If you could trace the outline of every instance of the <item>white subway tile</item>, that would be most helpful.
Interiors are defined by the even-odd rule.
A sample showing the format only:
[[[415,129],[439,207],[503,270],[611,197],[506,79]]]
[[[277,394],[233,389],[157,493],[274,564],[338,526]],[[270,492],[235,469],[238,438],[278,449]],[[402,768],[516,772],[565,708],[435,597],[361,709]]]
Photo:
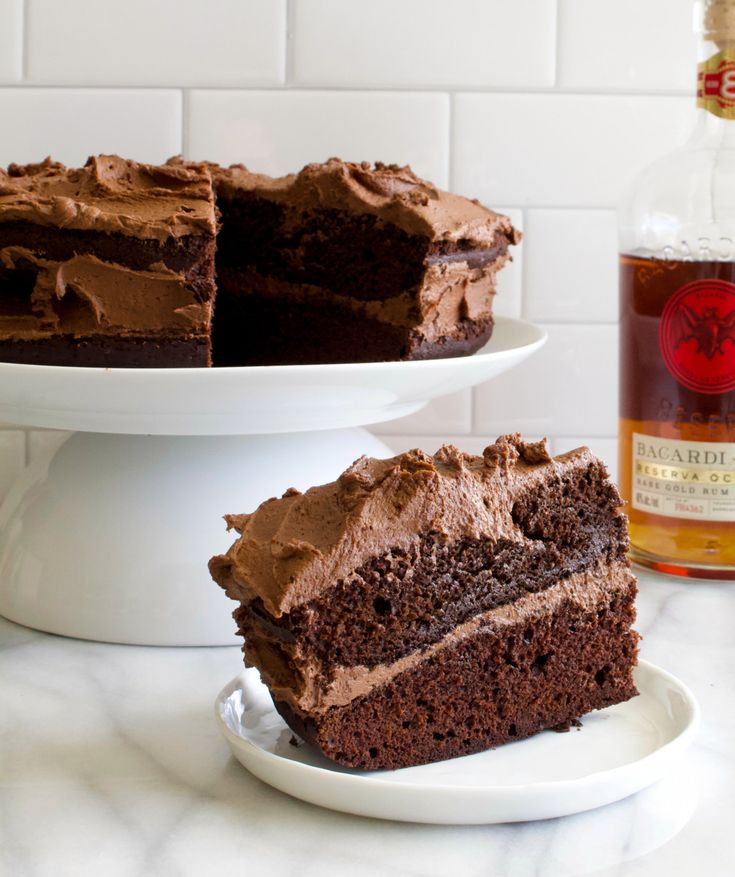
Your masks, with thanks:
[[[104,0],[28,0],[28,76],[31,81],[49,84],[93,85],[230,85],[279,83],[284,79],[286,26],[285,0]]]
[[[181,95],[175,91],[154,90],[70,89],[19,88],[0,89],[0,117],[4,122],[0,146],[0,165],[37,161],[50,154],[56,159],[70,165],[81,165],[91,153],[116,152],[126,157],[148,162],[160,162],[181,150]]]
[[[433,400],[418,413],[394,421],[378,424],[372,428],[375,433],[386,434],[440,435],[444,433],[469,433],[471,429],[471,391],[469,389]]]
[[[497,435],[454,435],[443,432],[432,435],[402,434],[390,435],[380,434],[379,438],[389,446],[394,454],[400,454],[412,449],[418,448],[432,454],[445,444],[453,444],[463,452],[481,456],[485,448],[496,440]],[[540,437],[523,435],[524,440],[531,442],[538,441]]]
[[[558,84],[565,87],[595,90],[607,88],[694,91],[696,79],[696,42],[692,26],[692,0],[616,0],[612,2],[595,2],[591,0],[559,0],[559,39]]]
[[[571,435],[610,436],[617,431],[617,327],[605,325],[560,325],[546,325],[549,337],[545,346],[528,360],[505,374],[475,389],[475,433],[497,434],[516,431],[531,435]]]
[[[481,437],[464,435],[453,435],[447,432],[440,432],[434,435],[412,434],[389,434],[377,433],[377,428],[373,426],[372,431],[378,434],[381,440],[390,447],[395,455],[417,448],[433,455],[443,444],[452,444],[467,453],[481,455],[485,447],[493,441]]]
[[[23,469],[25,464],[25,436],[24,431],[0,429],[0,503],[10,486]]]
[[[553,85],[554,76],[556,8],[552,0],[454,0],[450,5],[442,0],[371,0],[368,6],[356,6],[341,0],[297,0],[294,4],[294,79],[299,84],[393,87],[540,87]]]
[[[603,210],[528,210],[526,221],[524,287],[523,300],[525,317],[531,321],[568,322],[616,322],[618,313],[617,276],[617,225],[615,212]]]
[[[618,447],[617,438],[604,438],[592,436],[575,436],[571,437],[555,437],[552,442],[552,451],[554,455],[561,454],[579,447],[587,447],[606,464],[609,473],[612,480],[617,484],[618,466],[617,452]]]
[[[684,97],[658,96],[479,94],[462,94],[455,97],[452,139],[452,178],[457,191],[488,203],[504,203],[526,206],[614,207],[624,188],[637,170],[682,143],[694,119],[693,100]]]
[[[511,248],[512,259],[497,273],[497,293],[494,300],[493,309],[496,315],[518,318],[522,312],[522,284],[525,246],[523,240],[519,245]],[[524,232],[524,217],[522,209],[501,207],[487,205],[498,212],[509,216],[515,227],[520,231]]]
[[[423,93],[284,91],[212,91],[192,91],[189,104],[188,154],[192,158],[214,160],[222,163],[243,162],[256,171],[273,174],[282,174],[298,170],[306,163],[325,160],[336,155],[347,160],[376,160],[411,165],[415,172],[443,187],[447,186],[449,101],[446,95]]]
[[[0,0],[0,82],[8,82],[20,79],[22,74],[22,34],[23,0]]]

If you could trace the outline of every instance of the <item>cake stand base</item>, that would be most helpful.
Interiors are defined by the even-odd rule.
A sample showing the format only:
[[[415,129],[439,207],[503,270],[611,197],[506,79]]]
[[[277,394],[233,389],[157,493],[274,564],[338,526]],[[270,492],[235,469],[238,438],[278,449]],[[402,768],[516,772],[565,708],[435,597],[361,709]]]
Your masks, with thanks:
[[[50,458],[32,465],[12,488],[0,510],[0,614],[20,624],[60,635],[117,643],[170,646],[231,645],[238,642],[230,614],[235,605],[213,583],[207,569],[208,558],[227,549],[235,536],[226,532],[222,514],[252,511],[262,501],[293,486],[302,489],[332,480],[359,455],[390,456],[389,448],[362,428],[297,434],[205,437],[121,435],[90,433],[73,434]]]

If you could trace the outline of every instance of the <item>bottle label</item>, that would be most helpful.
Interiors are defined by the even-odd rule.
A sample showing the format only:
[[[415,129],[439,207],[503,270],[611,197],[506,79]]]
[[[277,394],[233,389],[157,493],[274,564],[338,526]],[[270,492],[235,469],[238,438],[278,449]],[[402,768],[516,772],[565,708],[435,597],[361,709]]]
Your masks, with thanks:
[[[682,286],[668,300],[663,310],[659,327],[659,343],[663,358],[669,371],[680,384],[699,393],[708,394],[723,394],[735,388],[735,284],[723,280],[709,279],[695,281]]]
[[[705,109],[719,117],[727,119],[735,119],[735,49],[727,49],[717,53],[704,62],[698,65],[697,90],[697,106]]]
[[[667,517],[714,521],[735,522],[735,443],[697,442],[655,437],[633,432],[633,466],[632,505],[635,509]]]

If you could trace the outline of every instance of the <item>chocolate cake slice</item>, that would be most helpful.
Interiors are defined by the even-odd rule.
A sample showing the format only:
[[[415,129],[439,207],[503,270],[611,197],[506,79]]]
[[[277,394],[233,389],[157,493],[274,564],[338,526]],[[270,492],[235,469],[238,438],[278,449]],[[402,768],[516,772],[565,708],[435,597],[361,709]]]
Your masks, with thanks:
[[[223,365],[370,361],[448,357],[473,353],[489,339],[493,327],[492,310],[496,273],[509,258],[508,247],[521,239],[509,219],[463,197],[441,191],[403,166],[330,161],[308,165],[299,174],[278,178],[252,173],[240,165],[226,169],[212,166],[222,226],[218,241],[217,268],[219,295],[214,328],[214,345],[217,362]]]
[[[72,169],[52,161],[0,170],[0,361],[82,366],[157,367],[204,366],[211,365],[211,324],[214,292],[215,210],[210,172],[204,167],[153,166],[104,155],[90,158],[84,168]]]
[[[445,445],[434,457],[417,450],[388,460],[361,458],[334,483],[266,501],[253,514],[227,516],[228,525],[242,534],[227,553],[210,560],[211,575],[239,605],[234,614],[245,643],[246,662],[258,668],[279,712],[293,730],[335,762],[355,768],[397,768],[468,754],[573,722],[587,712],[626,700],[637,694],[633,680],[638,636],[632,629],[636,584],[626,557],[628,538],[620,498],[602,463],[584,447],[552,459],[544,443],[526,444],[517,436],[503,436],[479,458]]]

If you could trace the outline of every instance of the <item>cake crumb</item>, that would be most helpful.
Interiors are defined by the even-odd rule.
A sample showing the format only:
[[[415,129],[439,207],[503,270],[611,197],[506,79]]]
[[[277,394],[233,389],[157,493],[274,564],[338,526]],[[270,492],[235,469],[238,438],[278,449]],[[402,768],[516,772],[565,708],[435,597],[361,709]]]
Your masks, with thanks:
[[[572,727],[578,730],[582,729],[582,722],[576,718],[565,722],[563,722],[550,728],[550,730],[559,733],[566,733],[570,731]]]
[[[298,739],[295,735],[291,735],[289,742],[290,745],[294,747],[298,747],[300,745],[300,741]]]

